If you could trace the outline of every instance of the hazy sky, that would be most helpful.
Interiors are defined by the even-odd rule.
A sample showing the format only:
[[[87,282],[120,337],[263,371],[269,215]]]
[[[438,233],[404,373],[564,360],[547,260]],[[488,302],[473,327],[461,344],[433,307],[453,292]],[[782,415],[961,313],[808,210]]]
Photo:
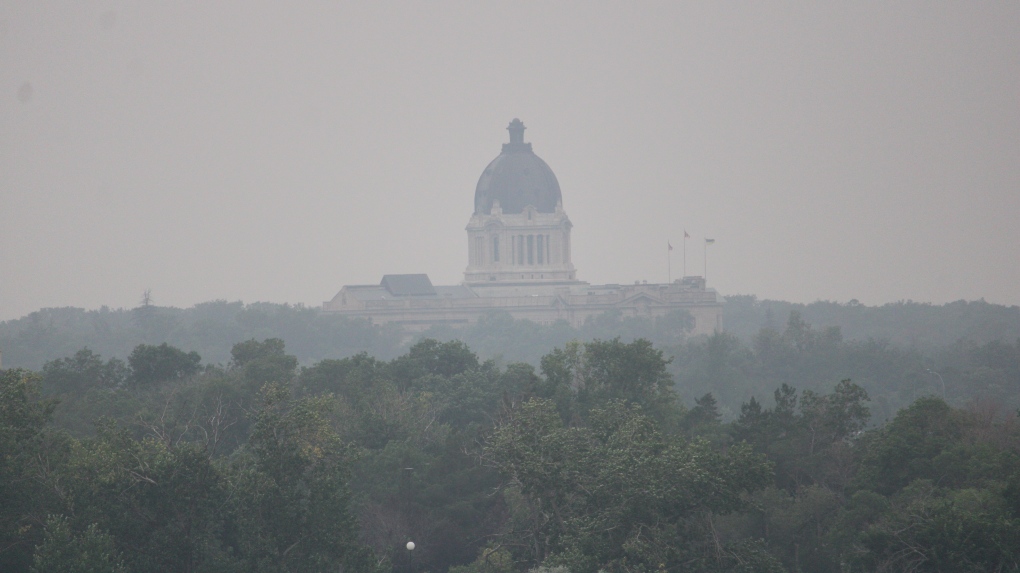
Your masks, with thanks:
[[[672,277],[681,274],[684,227],[688,230],[687,274],[702,274],[704,236],[717,239],[709,249],[708,282],[722,292],[806,302],[820,299],[878,304],[907,299],[940,303],[963,298],[1020,305],[1020,2],[611,2],[57,2],[8,0],[0,4],[0,321],[52,306],[134,307],[149,288],[157,305],[185,306],[214,299],[322,304],[346,284],[377,283],[384,273],[427,272],[435,284],[456,284],[467,262],[466,232],[478,176],[507,139],[507,122],[519,116],[529,128],[524,137],[557,174],[573,230],[573,255],[580,279],[595,283],[667,280],[667,240],[673,243]]]

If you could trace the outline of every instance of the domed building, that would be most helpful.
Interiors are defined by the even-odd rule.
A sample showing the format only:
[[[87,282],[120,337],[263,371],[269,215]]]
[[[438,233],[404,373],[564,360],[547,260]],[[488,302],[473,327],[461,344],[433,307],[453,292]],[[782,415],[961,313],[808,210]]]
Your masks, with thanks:
[[[510,142],[503,145],[502,152],[483,171],[475,190],[474,212],[467,226],[469,249],[468,266],[465,272],[465,283],[480,287],[492,284],[512,283],[516,285],[576,282],[575,271],[570,259],[570,231],[572,226],[563,208],[561,193],[556,176],[546,163],[533,152],[531,143],[523,143],[524,123],[515,118],[507,128],[510,133]]]
[[[703,277],[685,277],[670,284],[594,285],[578,280],[571,258],[571,223],[564,210],[560,185],[554,173],[524,140],[525,125],[517,118],[508,125],[509,143],[504,143],[500,154],[484,169],[475,188],[474,209],[467,225],[468,261],[462,285],[434,286],[426,274],[386,274],[378,285],[345,285],[333,299],[323,304],[323,311],[364,318],[378,324],[396,323],[412,331],[421,331],[438,324],[463,325],[475,322],[486,313],[504,311],[516,318],[547,324],[563,319],[576,327],[592,317],[613,310],[625,316],[660,316],[675,310],[687,310],[695,319],[694,333],[710,334],[721,329],[721,299],[713,289],[707,289]]]

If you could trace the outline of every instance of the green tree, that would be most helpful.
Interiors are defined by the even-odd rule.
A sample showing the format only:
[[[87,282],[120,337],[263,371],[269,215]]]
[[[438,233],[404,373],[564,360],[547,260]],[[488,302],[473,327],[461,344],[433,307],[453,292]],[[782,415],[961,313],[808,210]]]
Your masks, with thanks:
[[[449,569],[449,573],[518,573],[519,569],[514,562],[511,552],[503,547],[495,547],[487,546],[480,550],[476,559],[471,564],[460,566],[455,566]],[[550,573],[570,573],[564,568],[556,568]],[[541,571],[551,571],[542,567]]]
[[[938,456],[962,438],[964,430],[964,417],[939,398],[932,396],[919,399],[908,408],[899,412],[892,422],[867,437],[863,443],[862,468],[856,479],[857,486],[864,489],[870,489],[885,495],[890,495],[917,479],[940,480],[947,468],[936,464]]]
[[[91,389],[113,389],[121,387],[127,379],[130,373],[123,361],[113,358],[104,363],[101,357],[86,347],[76,352],[74,356],[50,361],[43,366],[42,389],[46,394],[82,394]]]
[[[687,414],[685,421],[686,425],[702,434],[707,426],[718,426],[721,417],[718,408],[717,401],[710,392],[700,398],[696,399],[696,405]]]
[[[130,382],[137,387],[149,386],[156,383],[182,380],[198,373],[200,369],[201,356],[195,351],[187,353],[166,343],[156,346],[143,344],[136,346],[128,358],[128,363],[131,369]]]
[[[486,458],[509,480],[510,490],[520,496],[518,514],[505,537],[530,550],[531,563],[561,564],[578,573],[599,571],[655,570],[661,565],[670,568],[716,567],[725,554],[706,551],[712,517],[744,508],[744,495],[766,486],[771,473],[769,463],[745,446],[736,446],[721,454],[706,442],[661,434],[654,419],[642,414],[639,407],[616,399],[592,410],[587,427],[565,427],[551,400],[531,399],[508,413],[486,444]]]
[[[479,360],[466,344],[460,341],[439,342],[433,339],[424,339],[414,344],[406,354],[390,362],[391,379],[396,380],[402,389],[427,376],[435,376],[448,378],[479,368]]]
[[[308,368],[303,368],[296,382],[296,387],[301,395],[310,396],[326,393],[334,393],[356,403],[369,398],[377,386],[387,381],[387,364],[372,357],[364,352],[357,355],[339,360],[323,360]]]
[[[57,515],[47,518],[43,543],[37,548],[33,560],[32,573],[128,573],[127,567],[111,536],[99,529],[97,524],[92,524],[79,535],[74,534],[66,517]]]
[[[637,404],[661,421],[670,420],[674,425],[682,412],[678,407],[672,378],[667,369],[669,360],[647,340],[641,339],[627,344],[618,339],[607,341],[596,340],[588,343],[570,343],[562,349],[556,349],[542,358],[542,371],[547,381],[538,388],[537,395],[554,399],[564,416],[584,416],[588,409],[610,400],[622,400],[628,403]]]
[[[351,496],[349,488],[351,452],[329,424],[329,413],[333,403],[327,398],[292,399],[287,390],[280,385],[266,385],[249,440],[249,454],[236,457],[230,471],[231,506],[237,529],[237,545],[249,571],[270,572],[331,572],[340,568],[351,571],[376,571],[378,566],[370,551],[359,542],[357,521],[350,510]]]
[[[84,347],[72,356],[47,362],[43,367],[41,385],[44,395],[55,396],[59,402],[54,412],[53,425],[79,436],[92,434],[94,420],[104,416],[119,418],[132,418],[141,406],[133,393],[129,393],[126,388],[131,372],[122,360],[112,358],[104,362],[100,356]]]
[[[253,388],[258,388],[267,383],[289,383],[295,374],[298,362],[296,357],[286,353],[284,340],[272,338],[260,342],[254,339],[235,344],[231,351],[231,367],[242,372],[243,377],[248,385]]]
[[[875,571],[961,572],[1020,571],[1020,519],[1011,517],[1000,497],[987,490],[964,489],[949,491],[935,487],[930,480],[918,480],[894,496],[890,509],[878,520],[866,528],[859,540],[866,552],[854,555],[861,566]]]
[[[800,397],[794,388],[785,384],[774,392],[775,406],[772,410],[765,409],[754,399],[742,406],[741,415],[729,429],[733,438],[753,445],[758,452],[765,453],[776,466],[776,485],[792,493],[800,487],[819,483],[842,493],[848,485],[853,473],[853,450],[851,444],[866,425],[870,416],[867,392],[849,380],[841,380],[829,395],[806,391]]]
[[[68,508],[79,531],[95,523],[114,537],[130,570],[192,572],[210,568],[229,571],[234,564],[223,544],[224,519],[222,509],[226,501],[222,480],[203,446],[191,443],[168,444],[149,438],[136,442],[127,431],[106,420],[100,424],[96,437],[73,443],[66,463],[52,479],[52,486],[63,488]]]
[[[0,571],[25,571],[31,563],[32,545],[41,539],[42,512],[46,511],[42,486],[38,479],[37,464],[46,449],[44,428],[53,411],[54,403],[39,399],[39,376],[23,370],[14,369],[0,371]]]

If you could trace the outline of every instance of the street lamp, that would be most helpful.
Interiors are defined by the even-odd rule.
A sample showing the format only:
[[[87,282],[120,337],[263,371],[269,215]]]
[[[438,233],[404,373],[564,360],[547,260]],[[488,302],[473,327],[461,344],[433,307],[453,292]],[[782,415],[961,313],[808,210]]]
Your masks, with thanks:
[[[939,373],[934,371],[930,369],[926,369],[928,373],[936,375],[940,379],[942,390],[942,397],[944,401],[945,399],[945,385],[943,377]]]
[[[408,551],[408,570],[413,573],[413,562],[412,553],[415,548],[415,544],[412,540],[406,543],[406,548]]]

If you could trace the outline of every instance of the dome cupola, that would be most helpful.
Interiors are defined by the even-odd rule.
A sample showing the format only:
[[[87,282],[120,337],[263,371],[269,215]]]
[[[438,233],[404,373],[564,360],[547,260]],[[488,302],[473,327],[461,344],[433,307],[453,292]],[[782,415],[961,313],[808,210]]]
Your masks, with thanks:
[[[522,121],[515,118],[507,128],[510,134],[510,142],[503,144],[501,153],[486,167],[477,184],[475,194],[475,214],[488,214],[497,201],[503,213],[511,214],[522,213],[526,207],[531,206],[541,213],[553,213],[561,199],[561,191],[556,177],[548,165],[532,151],[532,145],[523,141],[525,127]]]
[[[542,285],[553,288],[578,284],[570,253],[570,234],[572,225],[563,208],[558,181],[549,166],[533,153],[531,144],[524,142],[524,124],[517,118],[508,125],[510,141],[502,145],[502,152],[485,169],[476,186],[474,211],[466,228],[468,236],[468,265],[465,271],[465,283],[477,289],[514,289],[524,285]]]

